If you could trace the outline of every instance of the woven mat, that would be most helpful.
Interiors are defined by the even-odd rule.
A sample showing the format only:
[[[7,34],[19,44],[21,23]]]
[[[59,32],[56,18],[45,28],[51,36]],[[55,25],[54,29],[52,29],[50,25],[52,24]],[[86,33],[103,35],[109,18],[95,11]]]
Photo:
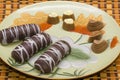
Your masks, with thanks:
[[[120,0],[96,0],[98,1],[94,0],[72,0],[73,1],[81,2],[86,3],[92,5],[96,7],[98,7],[103,10],[107,12],[109,15],[113,16],[113,17],[118,23],[120,26]],[[0,22],[7,16],[12,12],[18,9],[27,5],[36,3],[40,2],[47,1],[47,0],[0,0]],[[98,73],[83,79],[81,80],[120,80],[120,57],[119,55],[118,59],[107,68],[104,70]],[[17,71],[16,71],[8,66],[3,62],[2,62],[0,58],[0,80],[36,80],[35,78],[25,75]],[[51,1],[53,0],[48,0],[50,1]],[[70,0],[68,0],[70,1],[72,1]],[[39,80],[41,80],[40,78]]]

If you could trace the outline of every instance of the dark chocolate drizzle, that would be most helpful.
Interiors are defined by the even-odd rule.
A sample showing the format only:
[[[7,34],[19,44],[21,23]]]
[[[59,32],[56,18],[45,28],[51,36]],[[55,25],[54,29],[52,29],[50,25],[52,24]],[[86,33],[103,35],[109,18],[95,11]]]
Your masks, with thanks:
[[[34,24],[24,24],[26,25],[21,25],[8,28],[4,29],[0,31],[0,42],[5,45],[6,44],[7,44],[21,40],[25,39],[26,37],[30,37],[38,33],[40,33],[40,29],[38,25]]]
[[[40,50],[44,49],[46,47],[52,43],[51,36],[50,38],[49,34],[45,33],[40,33],[42,34],[37,34],[33,36],[32,37],[27,39],[19,45],[12,51],[11,55],[15,60],[16,61],[20,63],[24,63],[25,62],[29,59],[37,52]]]
[[[44,52],[44,54],[39,57],[34,64],[36,69],[40,70],[42,74],[43,73],[47,73],[51,72],[54,68],[66,55],[70,54],[71,50],[71,49],[70,45],[65,41],[61,40],[57,42],[52,45],[48,50]]]

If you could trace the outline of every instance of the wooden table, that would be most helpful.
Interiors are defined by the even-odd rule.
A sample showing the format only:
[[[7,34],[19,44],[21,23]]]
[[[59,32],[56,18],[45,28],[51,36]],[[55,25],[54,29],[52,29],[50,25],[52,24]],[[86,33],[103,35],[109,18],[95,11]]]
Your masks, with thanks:
[[[115,19],[120,26],[120,0],[67,0],[70,1],[75,1],[84,3],[92,5],[96,7],[98,7],[103,10],[105,11]],[[0,22],[7,16],[12,12],[18,9],[27,5],[28,5],[40,2],[47,1],[48,0],[44,0],[0,0]],[[98,73],[83,79],[81,80],[120,80],[120,57],[119,55],[118,59],[107,68],[100,72],[98,72]],[[35,78],[25,75],[17,71],[16,71],[8,66],[0,59],[0,80],[35,80],[33,79],[37,80]],[[54,0],[49,0],[48,1],[52,1]],[[40,78],[39,80],[41,80]]]

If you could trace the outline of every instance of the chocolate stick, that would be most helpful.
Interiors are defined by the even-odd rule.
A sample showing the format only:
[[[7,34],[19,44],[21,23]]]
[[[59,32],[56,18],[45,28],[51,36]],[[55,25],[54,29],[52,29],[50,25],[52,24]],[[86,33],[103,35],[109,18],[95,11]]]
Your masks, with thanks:
[[[42,34],[37,34],[28,39],[27,39],[19,45],[12,51],[11,55],[15,60],[16,62],[23,63],[27,61],[29,59],[37,52],[38,52],[38,51],[43,49],[49,45],[50,45],[51,42],[52,44],[51,36],[50,38],[49,34],[45,33],[40,33]]]
[[[38,25],[34,24],[24,24],[26,25],[21,25],[8,28],[4,29],[0,31],[0,42],[5,45],[7,44],[21,40],[23,40],[27,37],[30,37],[38,33],[40,33],[40,29]]]
[[[61,40],[57,42],[52,45],[48,50],[44,52],[44,54],[39,57],[34,64],[36,69],[40,70],[42,74],[43,73],[47,73],[51,72],[54,68],[66,55],[70,54],[71,50],[71,49],[70,45],[65,41]]]

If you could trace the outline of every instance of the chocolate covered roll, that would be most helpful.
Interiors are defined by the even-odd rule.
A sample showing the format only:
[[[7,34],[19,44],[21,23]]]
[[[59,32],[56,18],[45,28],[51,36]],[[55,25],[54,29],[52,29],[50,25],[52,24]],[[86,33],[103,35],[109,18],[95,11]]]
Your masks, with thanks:
[[[45,33],[40,33],[42,34],[37,34],[28,39],[27,39],[19,45],[13,50],[11,54],[12,58],[16,59],[14,60],[20,63],[24,63],[25,62],[29,59],[37,52],[40,50],[44,49],[46,47],[52,43],[51,36],[50,38],[49,34]]]
[[[93,31],[97,31],[102,29],[105,25],[104,23],[100,21],[90,20],[87,25],[87,29],[92,32]]]
[[[69,44],[65,41],[61,40],[62,41],[59,41],[53,44],[48,50],[44,52],[44,54],[39,57],[35,62],[34,64],[36,69],[40,70],[42,74],[43,73],[50,73],[54,68],[66,55],[70,54],[71,50],[71,48]]]
[[[59,16],[55,13],[53,12],[49,14],[48,17],[47,22],[50,24],[55,24],[59,23]]]
[[[75,17],[73,11],[69,10],[70,11],[65,11],[63,14],[63,18],[62,18],[64,22],[64,19],[73,18],[71,19],[75,20]]]
[[[25,39],[24,38],[32,36],[38,33],[40,33],[40,29],[38,25],[34,24],[24,24],[26,25],[21,25],[17,26],[4,29],[0,31],[0,42],[5,45],[6,44],[7,44],[21,40]]]
[[[69,31],[74,30],[75,27],[74,22],[72,18],[67,18],[69,19],[65,19],[62,26],[63,29]]]

